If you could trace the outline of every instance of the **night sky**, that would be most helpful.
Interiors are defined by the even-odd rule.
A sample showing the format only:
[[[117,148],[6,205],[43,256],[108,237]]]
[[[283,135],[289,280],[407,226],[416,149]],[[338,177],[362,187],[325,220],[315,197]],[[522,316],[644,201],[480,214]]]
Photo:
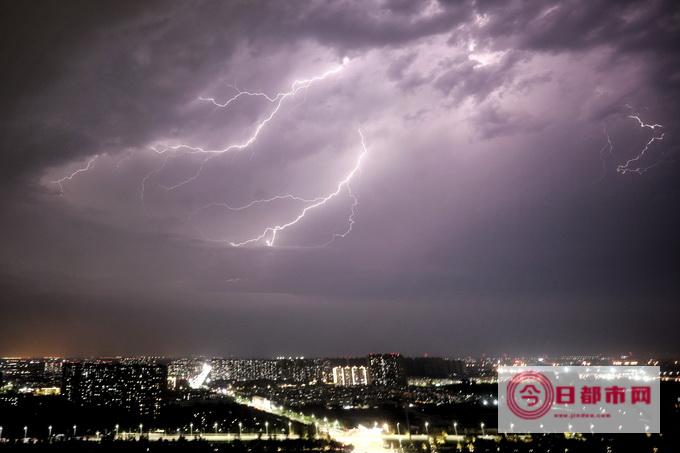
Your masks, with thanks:
[[[680,176],[677,120],[680,108],[680,6],[677,2],[573,1],[216,1],[8,1],[0,6],[0,203],[0,355],[208,354],[269,357],[281,355],[350,355],[381,351],[452,356],[484,353],[674,353],[680,343]],[[294,221],[302,213],[305,217],[277,232],[271,248],[272,227]]]

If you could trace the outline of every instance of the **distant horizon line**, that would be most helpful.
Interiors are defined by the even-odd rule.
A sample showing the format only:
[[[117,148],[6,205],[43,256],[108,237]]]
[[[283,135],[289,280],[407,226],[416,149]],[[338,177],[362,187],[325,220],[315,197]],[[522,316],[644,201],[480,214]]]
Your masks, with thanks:
[[[258,360],[290,360],[323,359],[342,359],[363,358],[373,355],[382,355],[395,354],[407,358],[438,358],[452,360],[481,359],[530,359],[534,360],[545,359],[575,359],[579,358],[614,359],[670,359],[680,357],[680,353],[663,353],[659,354],[641,353],[610,354],[604,353],[572,354],[519,354],[513,355],[505,353],[499,354],[472,354],[451,356],[431,354],[414,355],[396,352],[372,352],[361,355],[354,354],[346,355],[309,355],[287,355],[265,356],[200,354],[190,355],[141,354],[91,355],[82,355],[78,354],[70,355],[12,355],[0,356],[0,360],[30,359],[34,360],[45,359],[168,359],[172,360],[191,359],[235,359]]]

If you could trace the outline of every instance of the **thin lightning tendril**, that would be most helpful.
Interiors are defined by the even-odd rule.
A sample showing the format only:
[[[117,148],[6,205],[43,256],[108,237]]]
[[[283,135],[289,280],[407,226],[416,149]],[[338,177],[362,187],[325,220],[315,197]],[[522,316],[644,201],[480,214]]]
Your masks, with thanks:
[[[123,163],[133,158],[135,154],[135,153],[134,149],[133,151],[129,151],[127,154],[117,161],[115,167],[117,170],[120,169]]]
[[[158,168],[152,170],[143,177],[140,186],[140,200],[143,206],[144,201],[146,185],[147,181],[153,176],[161,172],[165,167],[168,161],[169,156],[165,156],[161,164]]]
[[[289,194],[285,194],[283,195],[277,195],[270,198],[255,200],[241,206],[234,206],[224,203],[210,203],[196,209],[190,216],[190,218],[196,216],[202,211],[213,207],[222,208],[235,212],[246,210],[257,205],[270,203],[281,200],[290,200],[305,203],[311,203],[319,201],[323,198],[319,197],[310,199],[300,197]]]
[[[606,127],[604,127],[603,131],[606,138],[607,142],[600,150],[600,156],[602,163],[602,175],[600,181],[606,177],[607,173],[607,159],[604,154],[606,150],[611,157],[615,156],[614,155],[613,150],[613,144],[610,136]]]
[[[330,240],[321,246],[327,246],[333,243],[337,239],[344,238],[351,233],[353,227],[355,222],[356,209],[358,205],[358,198],[354,194],[349,183],[347,185],[348,196],[352,199],[352,203],[350,207],[350,214],[348,218],[348,222],[347,227],[344,232],[340,233],[335,233]]]
[[[93,167],[96,160],[98,159],[99,155],[95,155],[95,156],[89,159],[85,167],[77,169],[68,175],[56,180],[50,182],[58,185],[62,195],[64,192],[63,183],[70,181],[76,176],[81,173],[87,172]]]
[[[628,173],[634,173],[640,175],[657,165],[660,161],[657,161],[647,166],[638,166],[637,163],[644,157],[645,157],[650,147],[654,142],[663,140],[665,134],[661,133],[660,135],[653,135],[646,143],[641,151],[624,163],[618,165],[617,170],[616,168],[617,173],[624,175]],[[643,122],[638,115],[629,115],[629,118],[636,120],[641,128],[647,128],[652,131],[663,128],[664,126],[660,124],[648,124]]]

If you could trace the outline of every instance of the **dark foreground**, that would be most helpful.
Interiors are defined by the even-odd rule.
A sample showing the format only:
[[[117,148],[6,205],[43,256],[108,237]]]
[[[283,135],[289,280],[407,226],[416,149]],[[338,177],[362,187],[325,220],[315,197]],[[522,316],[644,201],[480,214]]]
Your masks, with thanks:
[[[470,436],[462,443],[442,443],[433,438],[431,443],[420,442],[409,444],[386,444],[385,452],[467,452],[550,453],[554,452],[585,453],[674,453],[680,451],[680,438],[678,434],[668,435],[581,435],[567,437],[556,435],[520,436],[495,436],[484,438]],[[0,442],[0,452],[25,452],[29,453],[50,452],[100,453],[185,452],[189,453],[250,452],[256,453],[263,452],[304,452],[311,453],[329,452],[350,453],[352,448],[327,440],[256,440],[245,442],[240,441],[215,443],[199,440],[159,441],[150,441],[143,439],[139,441],[113,441],[107,440],[100,442],[69,440],[48,442],[41,441],[27,442],[21,440]]]

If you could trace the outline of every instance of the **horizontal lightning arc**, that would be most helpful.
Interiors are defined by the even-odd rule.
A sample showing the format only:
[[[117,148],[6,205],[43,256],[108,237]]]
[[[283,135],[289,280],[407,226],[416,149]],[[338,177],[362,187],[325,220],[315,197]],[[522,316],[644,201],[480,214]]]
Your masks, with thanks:
[[[648,124],[644,123],[638,115],[629,115],[628,117],[637,121],[641,128],[648,128],[652,130],[654,130],[658,128],[663,128],[663,125],[659,124]]]
[[[265,199],[258,199],[241,206],[233,206],[226,203],[218,203],[216,202],[207,204],[196,209],[189,217],[193,217],[200,213],[201,211],[215,207],[222,208],[235,212],[246,210],[259,204],[266,204],[281,200],[290,200],[305,203],[311,203],[322,200],[321,197],[310,199],[300,197],[289,194],[282,195],[278,195]]]
[[[274,96],[270,96],[266,93],[262,92],[258,92],[242,91],[232,85],[232,88],[236,89],[237,93],[226,101],[222,103],[218,102],[215,98],[211,97],[198,97],[198,100],[212,103],[214,106],[221,108],[225,108],[243,96],[256,97],[263,97],[272,104],[281,98],[285,93],[279,93]]]

